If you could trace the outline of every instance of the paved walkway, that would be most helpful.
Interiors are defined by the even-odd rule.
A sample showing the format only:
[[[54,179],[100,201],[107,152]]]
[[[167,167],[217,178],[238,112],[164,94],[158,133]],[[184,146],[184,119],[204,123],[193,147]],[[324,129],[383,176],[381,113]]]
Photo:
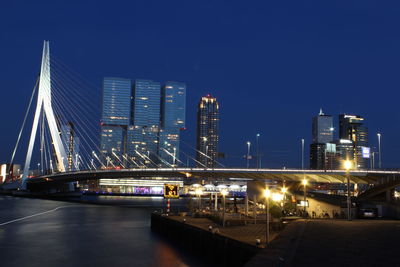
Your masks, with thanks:
[[[182,221],[186,218],[186,223],[200,228],[208,231],[210,226],[212,226],[214,231],[218,230],[219,234],[233,239],[253,245],[256,245],[256,239],[260,239],[263,246],[266,239],[266,228],[265,221],[257,224],[251,224],[240,226],[229,226],[223,227],[207,218],[198,218],[188,217],[174,216],[170,216],[170,218],[175,220]],[[277,233],[270,231],[270,240],[272,240],[276,237]]]
[[[400,221],[368,220],[356,220],[352,221],[338,220],[309,220],[295,222],[288,226],[277,239],[271,243],[270,247],[254,257],[247,265],[248,266],[286,266],[400,266],[399,248],[400,242]]]

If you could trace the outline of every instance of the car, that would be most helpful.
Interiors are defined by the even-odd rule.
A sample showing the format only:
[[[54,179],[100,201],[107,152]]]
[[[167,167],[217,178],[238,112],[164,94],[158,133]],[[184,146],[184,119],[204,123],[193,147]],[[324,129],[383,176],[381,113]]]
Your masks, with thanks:
[[[377,213],[376,209],[370,208],[362,208],[364,209],[360,209],[358,215],[359,213],[359,218],[375,218],[377,217]]]

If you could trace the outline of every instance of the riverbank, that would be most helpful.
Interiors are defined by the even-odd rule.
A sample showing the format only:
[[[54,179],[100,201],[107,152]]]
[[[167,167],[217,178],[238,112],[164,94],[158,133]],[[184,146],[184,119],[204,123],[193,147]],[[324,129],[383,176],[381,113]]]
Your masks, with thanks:
[[[265,223],[242,225],[226,227],[222,227],[218,224],[207,218],[195,218],[188,216],[168,216],[158,213],[152,213],[151,218],[151,230],[161,235],[185,248],[190,253],[200,257],[205,258],[213,265],[220,266],[242,266],[254,256],[264,249],[260,242],[265,236]],[[271,231],[271,240],[277,236],[279,232]]]

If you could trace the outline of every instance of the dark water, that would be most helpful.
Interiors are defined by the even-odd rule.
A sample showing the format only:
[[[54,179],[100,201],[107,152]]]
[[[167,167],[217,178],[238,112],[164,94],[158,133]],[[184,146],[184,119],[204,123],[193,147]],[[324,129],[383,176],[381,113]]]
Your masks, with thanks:
[[[165,201],[161,198],[126,197],[87,197],[90,201],[104,203],[115,203],[120,206],[98,205],[57,201],[0,196],[0,266],[109,266],[204,266],[205,264],[187,254],[167,241],[152,233],[150,229],[150,212],[163,206]],[[184,206],[184,202],[177,200],[171,204],[176,208]]]

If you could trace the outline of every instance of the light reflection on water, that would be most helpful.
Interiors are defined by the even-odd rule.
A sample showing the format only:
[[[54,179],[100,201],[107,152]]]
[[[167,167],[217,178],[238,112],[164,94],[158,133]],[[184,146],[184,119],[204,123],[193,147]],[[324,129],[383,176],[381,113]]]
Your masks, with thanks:
[[[109,204],[113,201],[123,206],[95,205],[45,200],[22,198],[0,197],[0,223],[9,221],[56,208],[60,206],[69,206],[49,213],[6,225],[0,227],[0,246],[2,250],[2,266],[119,266],[200,266],[205,265],[169,243],[150,231],[150,213],[156,206],[164,206],[164,199],[159,197],[126,197],[114,196],[84,197],[84,201],[98,202],[96,204]],[[184,205],[184,200],[176,200],[175,205]]]

